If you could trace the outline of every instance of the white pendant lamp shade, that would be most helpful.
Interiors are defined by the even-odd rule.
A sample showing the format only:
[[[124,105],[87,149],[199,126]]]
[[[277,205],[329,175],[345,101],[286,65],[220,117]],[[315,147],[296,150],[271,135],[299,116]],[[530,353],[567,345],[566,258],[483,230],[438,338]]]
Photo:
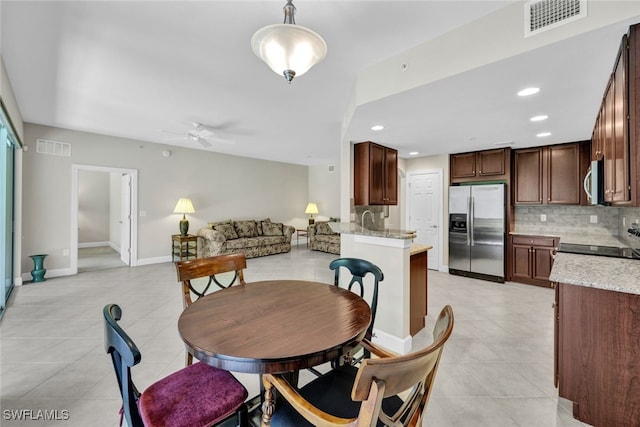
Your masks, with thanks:
[[[253,35],[251,42],[253,52],[261,59],[275,72],[280,75],[286,75],[287,70],[293,71],[295,76],[302,75],[325,58],[327,51],[326,42],[315,32],[307,28],[293,24],[274,24],[262,28]]]
[[[261,59],[275,72],[280,75],[284,75],[289,83],[296,76],[302,75],[325,58],[327,51],[326,42],[315,32],[305,27],[296,25],[294,20],[295,8],[290,0],[284,8],[285,16],[285,23],[269,25],[257,30],[251,40],[252,51]]]

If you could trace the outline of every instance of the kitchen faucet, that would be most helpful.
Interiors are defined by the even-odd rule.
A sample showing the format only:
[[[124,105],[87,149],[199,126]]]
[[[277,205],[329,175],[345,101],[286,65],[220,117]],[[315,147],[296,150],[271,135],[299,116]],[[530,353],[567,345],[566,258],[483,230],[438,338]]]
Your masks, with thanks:
[[[366,213],[369,213],[371,215],[372,221],[373,223],[373,213],[369,210],[368,209],[364,211],[361,218],[361,226],[364,230],[364,220]]]

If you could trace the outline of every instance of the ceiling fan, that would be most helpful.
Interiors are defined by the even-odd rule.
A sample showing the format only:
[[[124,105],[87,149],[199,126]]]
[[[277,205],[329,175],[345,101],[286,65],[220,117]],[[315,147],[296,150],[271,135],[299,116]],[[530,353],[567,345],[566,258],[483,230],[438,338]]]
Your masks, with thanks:
[[[216,135],[213,129],[198,122],[192,122],[192,128],[186,131],[186,135],[180,138],[175,138],[165,139],[164,142],[183,141],[192,141],[197,142],[204,147],[211,147],[212,143],[235,144],[235,141],[219,138]]]

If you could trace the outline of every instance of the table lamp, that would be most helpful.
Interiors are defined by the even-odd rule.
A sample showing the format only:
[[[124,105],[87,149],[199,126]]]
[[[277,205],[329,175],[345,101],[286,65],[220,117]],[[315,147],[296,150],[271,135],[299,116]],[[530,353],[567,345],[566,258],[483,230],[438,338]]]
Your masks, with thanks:
[[[310,214],[309,222],[309,226],[310,225],[314,224],[314,221],[313,214],[318,214],[318,209],[316,204],[312,202],[309,202],[305,210],[305,214]]]
[[[183,213],[183,218],[179,224],[180,233],[182,236],[186,236],[188,232],[189,224],[188,220],[186,218],[186,213],[195,213],[192,202],[189,198],[180,198],[178,201],[174,210],[174,213]]]

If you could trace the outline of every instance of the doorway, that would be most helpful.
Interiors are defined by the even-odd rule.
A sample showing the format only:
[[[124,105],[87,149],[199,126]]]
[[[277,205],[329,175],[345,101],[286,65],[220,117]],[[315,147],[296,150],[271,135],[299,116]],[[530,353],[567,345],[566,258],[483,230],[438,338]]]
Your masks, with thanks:
[[[428,269],[442,270],[441,263],[443,259],[443,236],[442,232],[443,214],[443,194],[442,185],[443,169],[409,172],[407,183],[408,189],[407,193],[408,209],[407,208],[409,229],[416,230],[415,243],[429,245],[433,247],[428,253]]]
[[[73,273],[125,266],[135,266],[137,262],[137,170],[81,165],[72,165],[72,192],[70,266]]]

